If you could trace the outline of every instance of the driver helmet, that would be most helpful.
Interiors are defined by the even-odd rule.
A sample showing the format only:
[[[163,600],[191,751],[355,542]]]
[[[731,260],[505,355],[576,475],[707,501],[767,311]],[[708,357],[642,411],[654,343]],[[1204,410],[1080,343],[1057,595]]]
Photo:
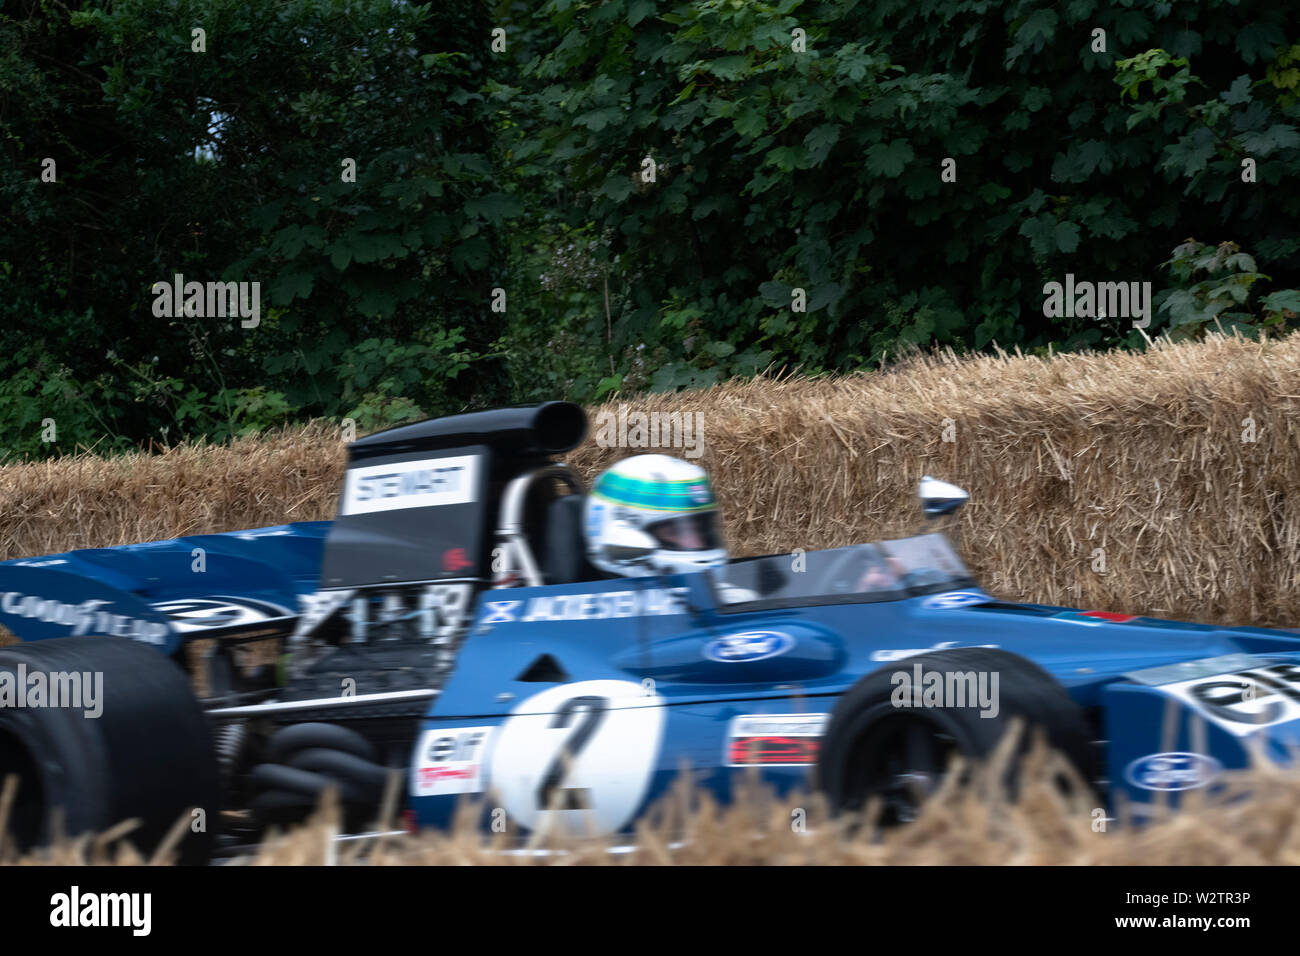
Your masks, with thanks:
[[[588,560],[605,573],[623,576],[688,573],[724,565],[729,558],[720,532],[720,516],[708,475],[701,467],[667,455],[650,454],[631,457],[617,463],[598,476],[584,505],[584,531]],[[619,556],[619,548],[640,549],[642,554]]]

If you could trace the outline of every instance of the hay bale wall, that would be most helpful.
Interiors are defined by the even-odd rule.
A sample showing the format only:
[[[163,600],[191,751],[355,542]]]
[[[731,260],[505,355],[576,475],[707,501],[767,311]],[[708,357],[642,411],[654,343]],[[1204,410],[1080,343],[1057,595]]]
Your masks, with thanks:
[[[915,482],[926,472],[966,486],[973,500],[960,519],[960,539],[967,561],[993,593],[1011,598],[1224,622],[1293,625],[1298,619],[1300,512],[1300,335],[1261,344],[1218,336],[1197,344],[1157,345],[1147,352],[1036,356],[920,357],[883,371],[817,379],[768,379],[627,401],[630,411],[697,413],[703,436],[702,463],[714,477],[734,552],[745,554],[828,547],[914,532],[921,527],[913,497]],[[220,447],[185,445],[157,454],[105,460],[89,455],[0,467],[0,559],[333,516],[342,471],[343,447],[337,430],[316,424]],[[590,440],[569,458],[589,478],[606,464],[642,449],[601,448]],[[618,400],[591,411],[617,412]]]

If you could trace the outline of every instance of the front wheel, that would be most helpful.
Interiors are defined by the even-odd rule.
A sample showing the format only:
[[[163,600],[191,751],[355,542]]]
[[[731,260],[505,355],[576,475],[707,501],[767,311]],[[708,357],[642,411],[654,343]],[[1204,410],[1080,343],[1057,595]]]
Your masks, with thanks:
[[[1066,756],[1089,786],[1096,775],[1092,740],[1081,710],[1057,680],[1029,660],[999,649],[959,648],[910,657],[865,675],[842,697],[832,713],[823,739],[818,766],[819,783],[836,811],[859,811],[873,796],[882,800],[881,824],[892,825],[909,822],[944,780],[954,754],[977,761],[989,756],[1018,716],[1030,729],[1042,728],[1050,745]],[[975,692],[958,701],[941,693],[938,706],[904,692],[919,676],[922,687],[987,689],[986,707]],[[1029,747],[1031,734],[1024,732],[1008,783],[1014,788],[1017,762]]]

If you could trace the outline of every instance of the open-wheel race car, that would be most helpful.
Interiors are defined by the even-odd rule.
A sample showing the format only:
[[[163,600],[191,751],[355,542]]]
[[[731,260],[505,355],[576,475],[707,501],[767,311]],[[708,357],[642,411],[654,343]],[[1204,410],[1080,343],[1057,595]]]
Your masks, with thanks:
[[[698,573],[610,575],[594,566],[584,533],[584,483],[556,458],[584,440],[587,416],[575,404],[553,403],[447,417],[394,428],[352,442],[336,519],[304,523],[0,562],[0,622],[21,642],[0,648],[0,775],[19,776],[11,828],[23,846],[139,818],[138,843],[149,847],[184,818],[183,859],[194,861],[250,843],[269,825],[301,818],[333,787],[354,830],[373,822],[396,770],[407,820],[418,826],[445,825],[465,796],[485,795],[484,815],[524,834],[555,825],[603,835],[626,831],[687,766],[697,784],[727,802],[740,774],[751,771],[781,792],[817,787],[840,809],[879,795],[887,819],[906,822],[946,773],[952,753],[986,756],[1017,717],[1041,729],[1102,800],[1211,786],[1223,770],[1247,765],[1252,741],[1281,760],[1300,735],[1300,637],[1287,631],[1221,627],[998,600],[980,589],[942,533],[827,550],[744,558]],[[951,514],[966,498],[959,488],[927,477],[919,489],[926,514]],[[637,546],[610,544],[620,562],[637,562]]]

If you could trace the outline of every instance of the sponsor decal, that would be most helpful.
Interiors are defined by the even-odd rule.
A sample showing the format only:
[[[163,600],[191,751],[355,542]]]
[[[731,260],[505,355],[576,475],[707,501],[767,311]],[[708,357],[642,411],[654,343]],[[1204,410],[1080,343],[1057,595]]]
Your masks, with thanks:
[[[300,614],[294,630],[294,637],[300,637],[308,634],[340,608],[347,604],[356,593],[356,589],[343,589],[345,590],[317,591],[312,594],[299,596]]]
[[[345,484],[339,511],[340,516],[406,509],[469,503],[473,501],[479,457],[470,455],[351,468],[345,475]]]
[[[168,616],[174,629],[182,634],[203,630],[251,625],[283,617],[291,616],[292,612],[287,608],[269,602],[220,595],[210,598],[181,599],[150,605],[156,610]]]
[[[474,592],[474,584],[435,584],[427,586],[421,593],[420,602],[420,613],[425,615],[424,626],[440,637],[450,636],[461,628],[467,615]]]
[[[453,573],[472,566],[473,562],[469,560],[464,548],[457,547],[446,550],[442,556],[442,566],[444,571]]]
[[[159,646],[166,644],[169,629],[165,623],[139,619],[126,615],[112,613],[101,608],[111,603],[100,598],[71,604],[14,591],[0,592],[0,612],[18,617],[38,620],[48,624],[61,625],[70,628],[69,636],[91,635],[124,637]]]
[[[483,614],[477,622],[482,625],[548,621],[599,620],[685,613],[684,604],[675,589],[651,589],[644,590],[541,596],[525,600],[485,601]]]
[[[484,772],[486,752],[495,726],[441,728],[427,729],[421,736],[417,750],[417,760],[412,772],[412,795],[419,797],[477,793],[484,790]]]
[[[704,656],[711,660],[728,663],[757,661],[777,656],[790,650],[795,644],[795,639],[786,633],[772,630],[758,630],[729,635],[710,641],[703,649]]]
[[[1126,623],[1139,619],[1136,615],[1099,611],[1085,611],[1069,610],[1052,615],[1051,619],[1066,621],[1087,625],[1098,626],[1106,622],[1115,623]]]
[[[886,662],[899,660],[909,657],[955,647],[967,647],[998,648],[998,644],[970,645],[960,645],[952,641],[944,641],[926,648],[883,649],[873,652],[870,656],[871,661]]]
[[[829,714],[812,714],[739,715],[729,722],[723,763],[729,766],[807,766],[816,764],[820,742]]]
[[[1159,791],[1171,791],[1193,789],[1209,785],[1223,772],[1223,765],[1216,759],[1206,755],[1189,752],[1167,752],[1147,755],[1130,762],[1124,772],[1125,779],[1132,785],[1141,789]]]
[[[1085,616],[1099,619],[1115,623],[1127,623],[1138,619],[1137,615],[1122,613],[1099,611],[1086,611],[1081,613]]]
[[[1262,665],[1229,673],[1222,673],[1159,685],[1159,691],[1176,699],[1221,727],[1238,736],[1246,736],[1262,728],[1300,718],[1300,664],[1277,663]]]
[[[988,602],[990,599],[988,595],[973,591],[951,591],[933,595],[923,600],[922,607],[929,609],[950,609]]]

